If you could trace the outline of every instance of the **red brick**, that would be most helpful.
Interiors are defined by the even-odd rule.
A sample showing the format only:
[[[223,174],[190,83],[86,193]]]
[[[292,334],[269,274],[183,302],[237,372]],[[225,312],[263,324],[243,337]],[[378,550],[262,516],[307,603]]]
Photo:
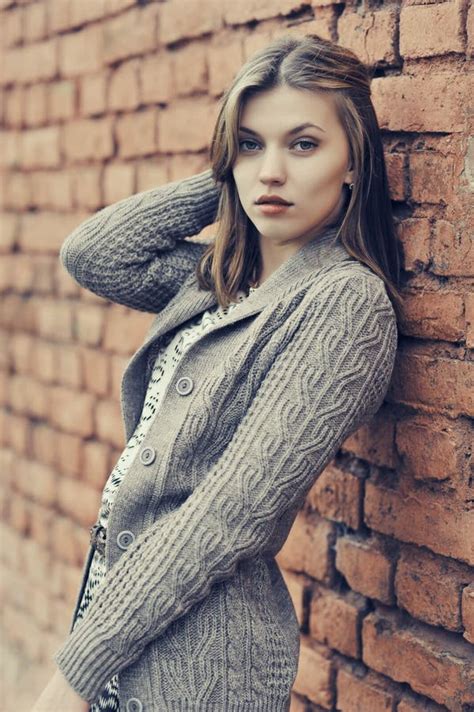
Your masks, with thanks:
[[[47,424],[43,423],[38,423],[32,427],[31,431],[30,448],[32,457],[37,460],[51,466],[55,465],[56,453],[54,446],[57,434],[56,431]]]
[[[59,128],[54,126],[46,127],[28,130],[23,133],[21,139],[21,162],[22,168],[32,169],[30,168],[54,167],[59,166],[61,160],[60,155]]]
[[[385,155],[385,160],[390,190],[390,196],[393,201],[404,201],[407,197],[407,192],[406,185],[407,181],[406,174],[406,155],[399,153],[389,153]]]
[[[416,479],[423,480],[439,480],[452,479],[455,483],[462,470],[462,460],[468,456],[468,448],[464,446],[463,439],[464,433],[458,422],[432,414],[426,415],[418,414],[399,421],[396,426],[396,445],[403,464],[403,469]]]
[[[230,85],[234,77],[244,62],[242,40],[239,38],[233,39],[226,37],[217,45],[210,45],[208,49],[209,75],[209,90],[212,95],[219,95]]]
[[[74,25],[81,25],[103,17],[107,14],[111,14],[115,10],[111,7],[110,11],[107,7],[107,0],[83,0],[79,3],[72,1],[70,8],[71,23]]]
[[[156,122],[157,116],[156,109],[151,108],[146,110],[121,116],[117,119],[116,128],[116,133],[119,149],[119,156],[122,158],[128,158],[155,153],[157,148],[156,127]]]
[[[429,292],[427,291],[410,293],[406,291],[399,324],[401,332],[405,335],[429,339],[434,339],[458,342],[464,339],[465,329],[464,304],[463,295],[454,292],[444,291]]]
[[[56,443],[55,450],[55,466],[59,472],[73,478],[78,478],[81,476],[83,464],[83,440],[81,435],[72,434],[63,432],[57,432],[55,436]]]
[[[474,293],[465,295],[465,304],[466,326],[466,348],[474,348]]]
[[[411,198],[415,203],[448,204],[452,199],[456,182],[454,157],[442,155],[432,151],[417,151],[410,154],[409,163],[411,186]]]
[[[75,222],[74,216],[46,211],[36,213],[24,213],[21,218],[21,229],[19,243],[24,252],[43,253],[49,253],[56,256],[65,236],[73,229]]]
[[[17,244],[17,240],[19,233],[20,221],[20,217],[11,213],[0,213],[0,253],[7,253],[14,249],[15,245]]]
[[[75,311],[75,330],[77,342],[96,347],[100,344],[105,323],[105,312],[102,307],[90,304],[79,303]]]
[[[319,476],[308,494],[307,501],[320,515],[328,519],[345,523],[353,529],[359,528],[361,521],[360,503],[363,489],[363,480],[351,473],[330,465]]]
[[[440,413],[457,415],[464,414],[469,416],[474,414],[474,376],[470,362],[447,358],[443,358],[437,355],[429,356],[423,354],[399,352],[397,359],[397,363],[391,383],[391,391],[390,398],[407,404],[422,404],[436,407]]]
[[[96,432],[99,439],[118,448],[124,447],[124,431],[120,405],[116,400],[103,399],[98,401],[96,411]]]
[[[19,462],[17,485],[27,496],[46,507],[52,507],[56,501],[56,496],[57,478],[55,472],[48,466],[41,463],[26,459]]]
[[[403,618],[398,611],[387,611],[382,612],[378,611],[371,613],[364,618],[362,634],[364,662],[373,669],[399,682],[408,683],[413,690],[453,709],[461,709],[462,705],[472,701],[469,692],[469,673],[472,662],[472,650],[468,643],[464,642],[454,635],[417,622],[403,623]],[[445,654],[449,649],[449,657]]]
[[[172,77],[170,76],[171,91],[177,95],[185,95],[200,92],[205,92],[208,88],[208,71],[206,51],[204,43],[194,42],[180,48],[171,54],[172,62]],[[158,65],[163,72],[163,68],[158,56]],[[229,53],[231,50],[231,46],[229,46]]]
[[[175,94],[176,89],[175,82],[175,74],[173,56],[171,53],[161,52],[159,54],[144,58],[140,63],[139,69],[140,75],[140,80],[139,84],[141,95],[140,102],[147,104],[156,102],[165,103],[169,101]],[[186,75],[190,72],[188,68]],[[185,79],[183,76],[182,80],[184,83]]]
[[[10,402],[15,411],[22,414],[41,418],[47,416],[48,400],[47,388],[33,379],[25,376],[12,376],[10,382]]]
[[[309,587],[308,581],[304,576],[291,573],[281,568],[281,572],[291,597],[299,625],[302,626],[303,624],[305,613],[305,601]],[[278,557],[275,558],[278,564]]]
[[[64,477],[59,479],[58,488],[58,505],[61,511],[83,527],[89,527],[95,522],[100,504],[100,496],[96,489],[90,486],[84,481],[79,482],[69,478]]]
[[[16,6],[2,12],[2,43],[4,47],[9,47],[19,43],[21,41],[23,34],[25,8]]]
[[[104,204],[101,178],[103,169],[95,166],[74,166],[71,172],[71,176],[73,191],[76,207],[95,211]],[[88,217],[88,213],[75,214],[75,227]]]
[[[468,230],[463,227],[455,228],[456,227],[447,221],[441,219],[436,221],[434,231],[432,246],[432,263],[429,269],[435,274],[446,276],[474,276],[474,243]]]
[[[106,63],[113,63],[118,60],[125,59],[133,55],[141,55],[156,48],[157,42],[156,20],[158,8],[155,4],[147,7],[134,8],[103,23],[104,58]],[[186,17],[188,13],[181,10],[181,14]]]
[[[130,163],[110,163],[104,167],[103,179],[104,199],[106,204],[109,205],[129,196],[135,192],[135,166]]]
[[[430,257],[430,224],[428,219],[424,218],[408,218],[398,223],[397,234],[403,247],[403,266],[405,270],[417,272],[423,269],[428,265]]]
[[[171,156],[169,163],[169,180],[174,181],[194,174],[203,170],[209,165],[205,154],[194,154],[184,153]],[[216,231],[212,229],[212,226],[206,226],[207,230],[211,229],[211,232],[207,232],[205,228],[198,236],[212,235]]]
[[[17,83],[32,83],[41,80],[53,79],[58,71],[58,54],[57,39],[53,38],[48,40],[10,49],[4,53],[2,73],[0,80],[0,84]]]
[[[35,3],[25,6],[24,10],[23,27],[23,38],[27,43],[44,38],[47,33],[47,6],[43,3]]]
[[[349,670],[341,668],[337,673],[336,683],[337,687],[337,709],[343,712],[392,712],[394,703],[396,696],[388,683],[382,678],[374,673],[368,672],[364,677]]]
[[[80,78],[79,87],[79,113],[83,116],[87,116],[95,114],[100,114],[106,110],[107,98],[108,73],[101,72],[96,74],[83,77]]]
[[[99,70],[102,66],[104,53],[102,31],[99,25],[92,25],[77,32],[59,37],[59,60],[60,72],[63,77],[75,77],[95,72]]]
[[[243,36],[243,46],[244,60],[246,61],[258,51],[268,45],[272,39],[272,34],[259,24],[251,32],[247,33]]]
[[[81,357],[79,349],[75,345],[69,346],[64,344],[58,352],[58,362],[57,381],[62,385],[68,386],[74,389],[80,390],[83,385],[81,362]]]
[[[145,160],[141,161],[136,164],[137,171],[136,184],[136,188],[138,192],[148,190],[159,185],[163,185],[169,182],[167,162],[165,160],[159,161],[149,161]]]
[[[297,674],[293,686],[293,690],[299,694],[306,696],[310,701],[320,705],[325,709],[330,709],[334,700],[334,696],[332,683],[333,671],[333,664],[331,661],[329,652],[325,647],[314,642],[307,635],[301,636],[300,654]]]
[[[222,5],[221,0],[187,0],[185,13],[178,1],[174,1],[160,5],[159,24],[159,42],[164,45],[173,43],[179,40],[194,38],[220,29],[222,25]]]
[[[363,598],[351,592],[345,595],[338,594],[334,591],[317,586],[313,591],[310,605],[309,634],[316,640],[345,655],[355,658],[359,658],[361,654],[359,639],[359,632],[361,624],[362,615],[365,611],[365,603]]]
[[[464,561],[469,564],[474,564],[474,528],[471,513],[451,496],[445,496],[425,490],[418,489],[412,492],[399,492],[367,481],[365,503],[365,522],[371,529],[394,537],[400,541],[417,544],[428,548],[437,553]]]
[[[82,119],[70,122],[64,125],[63,129],[62,138],[63,148],[67,158],[72,161],[80,161],[90,159],[98,160],[109,158],[114,154],[114,149],[112,133],[112,120],[110,116],[102,119]]]
[[[151,319],[149,314],[142,312],[132,311],[123,306],[114,304],[108,311],[103,346],[107,351],[112,351],[117,353],[126,354],[130,353],[141,346],[145,334],[151,323]]]
[[[470,643],[474,644],[474,583],[470,583],[469,585],[464,587],[462,591],[462,599],[461,603],[462,611],[462,624],[465,630],[464,629],[463,637]]]
[[[27,87],[24,94],[24,120],[27,126],[36,126],[45,123],[47,119],[47,86],[44,82]]]
[[[94,434],[94,418],[93,413],[94,403],[94,399],[90,394],[77,392],[70,389],[59,387],[54,387],[49,389],[49,418],[52,424],[67,432],[87,437]]]
[[[95,349],[84,349],[81,350],[82,369],[84,374],[84,384],[87,391],[98,396],[106,396],[110,391],[110,355],[100,352]]]
[[[72,118],[75,114],[76,96],[76,85],[74,81],[65,79],[48,84],[48,95],[49,117],[54,121]]]
[[[30,176],[27,174],[20,172],[10,172],[8,181],[5,186],[5,206],[10,209],[24,212],[28,207],[32,205],[32,190]]]
[[[280,25],[273,31],[271,39],[275,39],[281,35],[300,36],[304,36],[308,34],[316,34],[323,38],[336,41],[336,26],[338,15],[334,6],[322,7],[317,9],[317,19],[305,19],[297,23],[288,26]],[[321,4],[329,2],[331,0],[321,0]]]
[[[466,125],[466,110],[467,80],[460,74],[454,83],[449,73],[432,73],[424,75],[405,75],[374,78],[371,83],[372,97],[380,127],[392,131],[403,131],[420,132],[424,131],[443,132],[462,132]]]
[[[51,299],[43,299],[37,308],[37,333],[41,336],[58,340],[68,340],[72,339],[72,305],[65,302],[56,302]]]
[[[433,702],[429,701],[426,697],[413,694],[414,693],[404,693],[403,698],[399,703],[397,707],[397,712],[446,712],[446,706],[440,706]]]
[[[10,167],[14,169],[18,168],[21,164],[22,158],[22,150],[23,136],[21,131],[4,131],[0,132],[0,165]]]
[[[394,602],[391,581],[394,567],[389,557],[377,547],[377,544],[370,539],[366,540],[350,536],[339,537],[336,543],[336,569],[342,573],[351,588],[368,597],[390,604]]]
[[[231,0],[224,0],[223,6],[224,12],[224,20],[226,24],[234,25],[243,24],[253,20],[261,20],[290,14],[292,11],[300,9],[302,4],[301,0],[240,0],[236,3]]]
[[[467,38],[467,43],[466,54],[468,58],[472,58],[474,54],[474,5],[471,5],[468,11],[466,22]]]
[[[4,99],[4,120],[6,125],[12,127],[20,127],[24,118],[24,105],[25,87],[18,85],[20,86],[13,87],[7,92],[5,92]]]
[[[31,200],[34,205],[43,208],[54,208],[63,211],[71,210],[73,206],[73,202],[72,183],[70,174],[66,171],[36,171],[30,174],[31,194]],[[61,216],[57,216],[59,217],[58,223],[61,223]]]
[[[462,628],[461,614],[459,602],[462,590],[473,575],[469,567],[449,559],[437,556],[426,550],[404,546],[401,551],[395,578],[395,587],[398,606],[408,611],[413,617],[436,626],[440,626],[449,630],[460,632]]]
[[[11,499],[9,505],[9,516],[8,523],[18,532],[23,536],[28,535],[31,524],[31,507],[32,505],[30,500],[15,493],[15,494]]]
[[[82,468],[82,479],[90,484],[97,490],[101,491],[105,485],[109,475],[109,469],[108,464],[110,452],[109,444],[96,441],[89,441],[84,443],[83,454],[84,460]]]
[[[158,115],[158,151],[163,152],[173,152],[200,151],[209,147],[214,119],[215,107],[208,102],[192,98],[184,99],[180,102],[160,111]]]
[[[331,547],[334,536],[334,525],[324,519],[314,517],[308,518],[302,513],[298,513],[284,545],[279,552],[279,564],[286,569],[304,573],[328,585],[333,577],[333,567]]]
[[[138,77],[139,61],[136,59],[122,63],[116,70],[111,73],[109,80],[107,105],[109,110],[120,111],[131,110],[137,108],[140,102],[139,91],[139,81]]]
[[[61,560],[73,566],[76,562],[76,553],[74,534],[75,525],[71,520],[59,513],[53,518],[51,535],[52,549],[51,553],[55,560]],[[82,493],[75,505],[82,506]]]
[[[390,468],[395,468],[396,464],[396,454],[394,444],[394,429],[395,425],[393,419],[379,411],[378,416],[365,425],[360,427],[342,443],[341,448],[350,452],[358,457],[378,466]]]
[[[400,15],[400,52],[402,56],[413,58],[448,54],[453,52],[464,53],[463,26],[463,9],[464,3],[457,0],[434,5],[419,5],[402,7]],[[420,33],[420,28],[424,29]]]
[[[398,13],[395,8],[390,7],[376,12],[360,14],[347,8],[338,20],[337,28],[340,44],[353,50],[362,61],[369,65],[380,64],[396,64],[398,59],[397,46]]]

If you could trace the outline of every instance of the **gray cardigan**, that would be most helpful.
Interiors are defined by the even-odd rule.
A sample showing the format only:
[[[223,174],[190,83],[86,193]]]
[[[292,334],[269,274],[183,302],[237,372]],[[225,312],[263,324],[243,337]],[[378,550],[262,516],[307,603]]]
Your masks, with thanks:
[[[106,548],[107,573],[87,612],[53,658],[77,693],[92,704],[112,675],[119,673],[121,711],[278,712],[288,710],[299,654],[299,628],[292,601],[274,557],[281,548],[310,488],[346,438],[379,410],[391,379],[397,344],[397,320],[382,279],[347,253],[332,227],[292,255],[222,323],[216,324],[186,352],[167,388],[160,410],[118,491],[109,521]],[[194,268],[205,246],[187,239],[215,221],[219,193],[209,168],[198,175],[145,191],[102,209],[78,226],[65,240],[59,255],[63,265],[80,285],[112,301],[156,314],[141,346],[126,366],[121,387],[121,405],[126,441],[138,422],[152,365],[159,345],[187,320],[217,303],[214,293],[198,288]],[[92,554],[89,549],[77,602],[78,606]]]

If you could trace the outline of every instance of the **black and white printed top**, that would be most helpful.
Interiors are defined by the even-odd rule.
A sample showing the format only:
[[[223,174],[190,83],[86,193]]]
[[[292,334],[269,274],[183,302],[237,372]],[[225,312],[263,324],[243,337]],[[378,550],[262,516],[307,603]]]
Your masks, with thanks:
[[[109,516],[117,490],[136,454],[156,414],[161,399],[177,365],[188,347],[198,339],[210,326],[223,319],[246,298],[245,292],[239,290],[236,301],[223,308],[218,305],[202,313],[179,329],[169,344],[161,348],[156,357],[153,369],[151,373],[140,419],[135,430],[110,474],[104,487],[97,522],[106,529]],[[74,623],[84,616],[106,572],[104,556],[96,550],[92,559],[87,581]],[[90,712],[119,711],[118,675],[114,675],[107,683],[95,703],[90,706]],[[249,293],[257,288],[249,287]]]

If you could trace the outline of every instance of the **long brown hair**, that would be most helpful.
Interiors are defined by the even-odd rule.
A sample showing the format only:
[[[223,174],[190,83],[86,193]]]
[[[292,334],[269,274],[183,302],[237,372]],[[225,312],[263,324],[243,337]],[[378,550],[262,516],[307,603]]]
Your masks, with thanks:
[[[196,271],[200,287],[215,291],[219,304],[225,306],[236,299],[236,292],[256,280],[261,269],[257,230],[241,206],[232,172],[239,151],[238,132],[244,101],[255,94],[284,84],[297,89],[329,92],[334,97],[337,113],[348,139],[353,172],[353,190],[347,188],[344,216],[338,223],[337,236],[351,255],[368,266],[384,280],[388,294],[395,308],[402,301],[399,289],[400,265],[380,130],[370,96],[370,78],[367,68],[352,51],[316,35],[309,34],[303,37],[281,36],[256,53],[244,64],[223,96],[210,147],[210,161],[214,179],[220,183],[220,197],[216,218],[218,222],[215,239],[207,248],[199,260]]]

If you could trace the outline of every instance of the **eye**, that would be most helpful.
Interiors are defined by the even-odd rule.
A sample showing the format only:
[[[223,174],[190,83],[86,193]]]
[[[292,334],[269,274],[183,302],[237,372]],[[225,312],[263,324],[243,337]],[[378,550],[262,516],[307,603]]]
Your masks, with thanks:
[[[243,144],[248,144],[248,143],[252,144],[257,145],[256,142],[250,139],[244,139],[239,141],[239,148],[244,151],[246,151],[247,150],[243,148]]]
[[[308,146],[309,144],[309,150],[313,148],[317,147],[318,144],[312,141],[304,139],[299,139],[301,140],[296,141],[294,145],[299,144],[305,144]],[[307,152],[307,150],[302,150],[304,151],[299,151],[302,152]]]

